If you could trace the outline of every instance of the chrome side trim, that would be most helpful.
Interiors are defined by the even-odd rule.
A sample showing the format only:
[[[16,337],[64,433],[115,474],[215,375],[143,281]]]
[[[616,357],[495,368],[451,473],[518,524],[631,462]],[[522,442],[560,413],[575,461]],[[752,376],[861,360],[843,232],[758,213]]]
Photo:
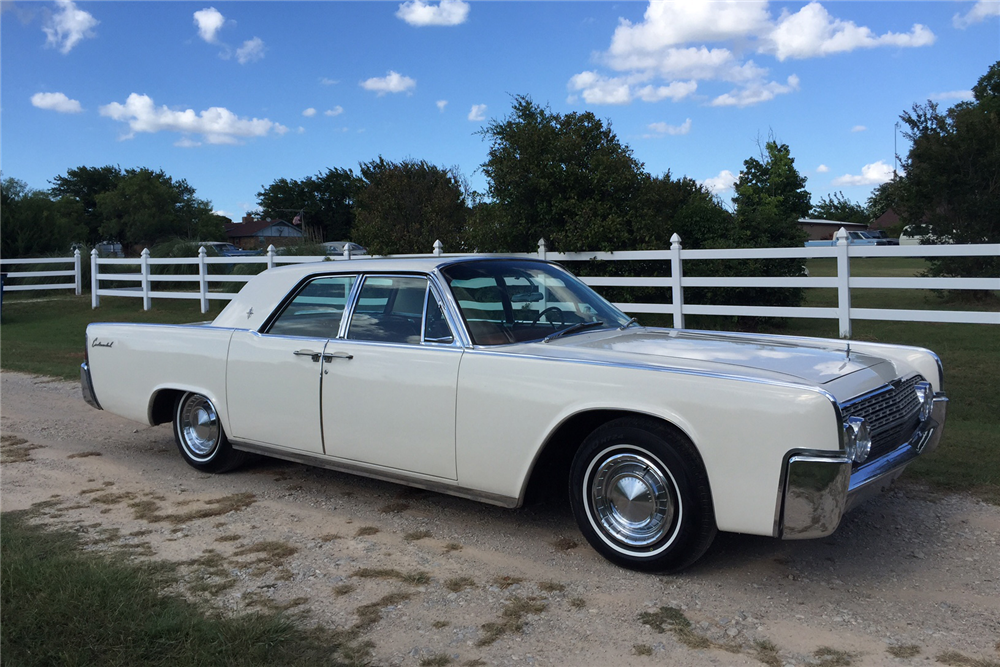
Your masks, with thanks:
[[[780,538],[785,539],[806,539],[824,537],[833,533],[839,525],[847,497],[851,474],[851,459],[841,456],[792,455],[786,466],[787,472],[784,490],[784,505]]]
[[[86,403],[99,410],[103,410],[98,400],[94,391],[89,366],[87,362],[81,363],[81,386],[83,398]]]
[[[231,445],[235,449],[313,466],[404,485],[472,500],[507,508],[514,508],[518,506],[518,499],[491,493],[479,491],[441,482],[394,472],[379,468],[374,468],[341,460],[332,459],[299,452],[294,452],[251,443],[231,441]]]

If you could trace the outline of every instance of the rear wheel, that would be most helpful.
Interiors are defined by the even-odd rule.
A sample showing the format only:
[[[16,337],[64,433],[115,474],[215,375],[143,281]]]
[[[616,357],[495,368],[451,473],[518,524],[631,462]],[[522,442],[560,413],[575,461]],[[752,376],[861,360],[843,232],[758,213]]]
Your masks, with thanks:
[[[184,459],[193,467],[204,472],[219,473],[237,468],[249,458],[247,453],[233,449],[223,429],[214,404],[205,396],[190,392],[182,395],[175,404],[173,425],[176,443]]]
[[[648,571],[676,570],[690,565],[706,551],[717,532],[707,478],[697,453],[688,439],[663,423],[644,418],[623,418],[605,424],[588,436],[574,458],[571,470],[571,504],[580,529],[593,547],[612,562],[627,568]]]

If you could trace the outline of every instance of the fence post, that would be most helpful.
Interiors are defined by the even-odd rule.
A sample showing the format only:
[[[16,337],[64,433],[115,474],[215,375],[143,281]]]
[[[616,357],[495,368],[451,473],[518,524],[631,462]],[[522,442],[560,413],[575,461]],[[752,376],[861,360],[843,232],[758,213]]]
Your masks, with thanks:
[[[350,243],[345,243],[344,248],[343,254],[344,258],[348,260],[352,259],[352,252]]]
[[[99,289],[99,283],[98,276],[99,266],[98,261],[99,257],[99,253],[96,247],[91,251],[91,279],[92,301],[92,309],[98,308],[100,302],[98,293]]]
[[[80,296],[82,293],[82,277],[81,254],[78,248],[74,250],[74,261],[75,283],[75,295]]]
[[[683,304],[684,306],[682,279],[683,275],[681,256],[682,245],[681,244],[681,239],[678,234],[674,233],[671,238],[671,256],[670,260],[671,272],[671,289],[672,297],[671,301],[673,321],[673,327],[679,329],[684,328],[684,323]]]
[[[547,244],[544,238],[540,238],[538,242],[538,254],[540,259],[545,260],[547,259]]]
[[[275,267],[276,248],[272,244],[267,247],[267,268],[270,269]]]
[[[439,238],[434,242],[433,247],[433,254],[436,256],[441,256],[443,253],[443,245]]]
[[[850,338],[852,334],[852,328],[850,314],[851,305],[850,284],[850,267],[848,232],[843,227],[836,233],[837,267],[838,314],[840,338]]]
[[[207,264],[206,262],[207,252],[204,246],[200,246],[198,252],[199,287],[201,307],[201,313],[207,313],[209,308],[208,298]]]
[[[150,254],[148,248],[144,248],[140,256],[141,274],[142,278],[141,280],[143,300],[143,310],[147,311],[151,310],[150,279],[149,260]]]

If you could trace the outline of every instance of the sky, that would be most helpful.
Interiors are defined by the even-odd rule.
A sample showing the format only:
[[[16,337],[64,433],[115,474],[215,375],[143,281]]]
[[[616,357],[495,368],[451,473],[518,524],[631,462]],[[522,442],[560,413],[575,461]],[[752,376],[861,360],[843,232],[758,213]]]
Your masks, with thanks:
[[[932,99],[944,109],[971,97],[971,88],[1000,56],[1000,0],[923,2],[558,2],[512,1],[300,2],[4,2],[0,14],[0,170],[36,189],[47,189],[53,178],[79,166],[148,167],[186,181],[219,212],[237,221],[257,207],[257,193],[279,178],[300,179],[331,168],[352,168],[381,156],[392,161],[415,159],[458,170],[475,190],[486,194],[488,183],[480,168],[488,153],[483,127],[510,114],[513,96],[524,95],[558,113],[591,112],[608,123],[651,175],[687,176],[706,185],[728,203],[744,160],[757,156],[769,136],[788,145],[815,203],[836,192],[863,203],[874,187],[892,177],[895,151],[905,155],[908,144],[896,126],[900,113]]]

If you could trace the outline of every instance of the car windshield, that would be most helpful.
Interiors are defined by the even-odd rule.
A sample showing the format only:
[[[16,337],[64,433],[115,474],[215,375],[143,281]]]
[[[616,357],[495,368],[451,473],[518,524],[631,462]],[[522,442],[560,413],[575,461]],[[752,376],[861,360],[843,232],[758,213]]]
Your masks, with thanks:
[[[458,263],[441,270],[458,304],[474,345],[498,345],[542,339],[572,327],[574,331],[590,331],[601,328],[616,328],[628,324],[629,318],[576,278],[558,267],[542,262],[526,260],[483,260]]]

